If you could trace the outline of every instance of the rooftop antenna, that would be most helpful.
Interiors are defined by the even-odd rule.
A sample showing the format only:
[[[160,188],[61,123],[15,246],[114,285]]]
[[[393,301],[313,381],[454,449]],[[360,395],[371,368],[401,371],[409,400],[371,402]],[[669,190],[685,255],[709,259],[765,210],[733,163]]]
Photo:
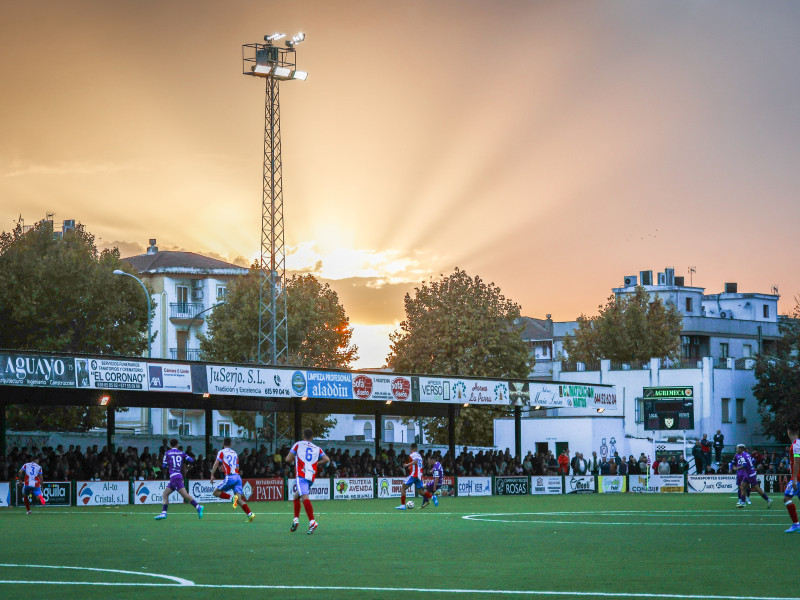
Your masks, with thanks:
[[[696,267],[694,266],[690,266],[688,267],[688,271],[690,278],[690,287],[693,287],[693,275],[696,271]]]

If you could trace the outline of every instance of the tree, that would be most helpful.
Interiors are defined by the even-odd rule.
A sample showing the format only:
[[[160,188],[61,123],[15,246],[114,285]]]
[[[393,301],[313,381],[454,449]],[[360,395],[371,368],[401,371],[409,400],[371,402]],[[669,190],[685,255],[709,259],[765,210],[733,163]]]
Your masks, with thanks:
[[[336,292],[327,284],[323,285],[312,275],[294,276],[286,281],[288,329],[288,364],[305,367],[349,369],[353,361],[357,359],[357,347],[351,344],[352,330],[344,309],[340,304]],[[252,265],[250,273],[230,286],[225,303],[217,307],[208,319],[209,331],[208,336],[201,336],[201,353],[207,361],[256,363],[258,346],[258,324],[260,273],[256,265]],[[313,428],[316,437],[324,435],[336,422],[327,415],[309,415],[303,417],[304,425]],[[254,412],[234,411],[233,418],[236,424],[249,430],[254,430]],[[278,430],[283,431],[290,429],[293,416],[281,412],[278,416]]]
[[[114,355],[141,355],[147,346],[147,302],[139,285],[128,277],[113,276],[114,269],[129,270],[121,260],[118,249],[98,251],[93,236],[80,224],[60,238],[55,238],[51,221],[42,221],[26,232],[19,223],[12,231],[0,234],[0,323],[0,347],[12,349]],[[105,424],[105,410],[98,407],[35,407],[15,405],[9,409],[9,425],[14,429],[73,430],[85,431]]]
[[[779,319],[779,329],[782,337],[778,342],[775,355],[758,354],[754,373],[757,381],[753,388],[754,395],[758,402],[764,434],[782,442],[788,440],[786,432],[788,425],[800,426],[800,297],[796,297],[796,304],[791,315]]]
[[[564,339],[564,350],[570,361],[589,363],[605,359],[617,361],[630,361],[647,360],[658,357],[676,359],[680,357],[680,334],[682,327],[682,317],[674,306],[666,307],[660,298],[651,299],[649,294],[642,286],[637,286],[633,295],[609,298],[607,304],[599,307],[599,315],[594,317],[580,316],[575,334]]]
[[[391,338],[391,352],[387,360],[390,367],[400,372],[489,377],[494,378],[526,378],[530,371],[528,351],[521,337],[520,306],[505,297],[494,283],[487,284],[478,277],[473,278],[457,267],[454,273],[426,283],[415,289],[415,295],[405,294],[406,318]],[[493,444],[493,418],[505,414],[505,410],[485,407],[462,408],[456,427],[456,443]],[[425,421],[425,430],[432,443],[445,443],[447,439],[447,419],[433,418]]]

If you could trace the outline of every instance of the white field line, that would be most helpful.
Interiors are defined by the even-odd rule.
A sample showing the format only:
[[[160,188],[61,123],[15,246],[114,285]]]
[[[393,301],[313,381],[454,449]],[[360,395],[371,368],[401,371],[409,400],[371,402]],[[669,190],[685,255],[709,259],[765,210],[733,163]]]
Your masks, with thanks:
[[[147,584],[150,585],[167,585],[190,586],[195,584],[192,581],[169,575],[125,570],[87,567],[67,566],[41,565],[27,564],[18,564],[0,563],[0,568],[5,567],[18,569],[21,568],[44,569],[72,570],[101,572],[123,574],[158,578],[165,579],[175,582],[174,584]]]

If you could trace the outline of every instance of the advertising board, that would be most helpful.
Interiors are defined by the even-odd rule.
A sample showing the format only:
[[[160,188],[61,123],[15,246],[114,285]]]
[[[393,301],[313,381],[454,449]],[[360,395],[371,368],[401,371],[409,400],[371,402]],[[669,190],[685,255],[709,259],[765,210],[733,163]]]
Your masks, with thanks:
[[[71,482],[43,482],[40,487],[46,503],[45,506],[71,506],[71,495],[72,491]],[[24,506],[22,495],[23,486],[19,482],[16,489],[16,506]]]
[[[527,405],[554,408],[562,407],[571,408],[600,408],[613,410],[617,408],[616,388],[612,386],[601,386],[585,384],[561,384],[529,382],[527,398],[522,401]]]
[[[495,495],[527,495],[529,492],[529,478],[526,476],[500,476],[495,478]]]
[[[595,480],[594,476],[565,476],[565,493],[593,493],[596,491]]]
[[[630,492],[641,493],[682,493],[685,491],[684,480],[684,475],[677,474],[673,475],[633,475],[629,476],[628,488]]]
[[[787,474],[769,474],[764,476],[764,483],[762,484],[762,488],[766,494],[775,493],[784,493],[786,486],[791,478],[791,475]]]
[[[451,378],[419,377],[420,401],[425,402],[509,405],[510,399],[509,383],[505,381],[474,380]]]
[[[248,502],[257,501],[282,501],[284,498],[284,480],[278,476],[274,478],[256,479],[249,479],[243,480],[243,493],[245,498]]]
[[[0,507],[10,507],[10,484],[7,482],[0,482]]]
[[[86,481],[79,481],[76,483],[77,489],[77,506],[86,506],[124,505],[129,504],[130,494],[130,481],[102,481],[98,482]]]
[[[75,378],[75,364],[73,358],[57,357],[42,355],[29,355],[0,353],[0,385],[9,385],[47,387],[63,387],[72,388],[76,387]]]
[[[350,499],[370,499],[374,497],[374,482],[373,478],[335,478],[333,484],[334,494],[333,498],[337,500]]]
[[[305,371],[307,372],[296,371],[292,377],[292,389],[296,396],[304,396],[312,398],[353,399],[353,377],[352,373],[337,372]]]
[[[286,370],[251,367],[222,366],[206,365],[207,389],[208,394],[254,396],[263,397],[291,397],[291,372]]]
[[[621,493],[626,491],[626,476],[599,476],[599,483],[598,485],[600,493]]]
[[[150,505],[159,505],[163,503],[163,493],[166,489],[169,482],[168,480],[150,480],[146,481],[134,481],[133,503],[139,505],[145,504]],[[177,491],[173,491],[168,498],[169,504],[183,504],[183,499]]]
[[[148,390],[148,383],[147,364],[143,362],[118,360],[100,359],[75,359],[77,387],[81,388],[119,390]]]
[[[392,401],[411,401],[411,377],[389,375],[391,376],[371,374],[358,374],[353,376],[352,383],[354,397],[358,399],[367,400]]]
[[[230,500],[226,500],[213,496],[213,491],[220,480],[216,480],[213,486],[208,480],[191,480],[186,482],[186,488],[188,493],[200,504],[204,504],[218,502],[230,502]]]
[[[722,493],[737,494],[736,475],[721,475],[689,475],[687,479],[688,493]],[[762,489],[765,483],[765,476],[759,474],[758,479]]]
[[[377,480],[377,498],[397,498],[401,497],[402,488],[404,479],[402,478],[395,478],[379,477]]]
[[[148,387],[150,391],[177,392],[191,393],[192,389],[191,370],[190,365],[162,364],[147,363],[148,377]]]
[[[492,486],[491,477],[457,477],[457,496],[492,496]]]
[[[446,476],[442,478],[442,484],[438,490],[440,495],[447,496],[455,496],[455,481],[454,477],[450,476]],[[433,481],[433,478],[428,476],[423,476],[423,482],[427,487],[427,484]]]
[[[331,478],[316,478],[310,491],[309,497],[312,501],[325,500],[329,500],[331,497]],[[289,479],[287,482],[288,495],[286,499],[290,501],[297,492],[296,479]]]
[[[531,476],[531,494],[563,494],[563,480],[562,476]]]

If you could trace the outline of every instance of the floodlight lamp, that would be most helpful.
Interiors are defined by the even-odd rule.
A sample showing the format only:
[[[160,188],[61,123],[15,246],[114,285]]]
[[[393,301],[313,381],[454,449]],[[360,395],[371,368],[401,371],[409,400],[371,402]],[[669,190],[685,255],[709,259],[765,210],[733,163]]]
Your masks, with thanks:
[[[467,402],[466,401],[463,405],[464,409],[465,408],[469,407],[469,403]]]
[[[286,37],[286,35],[282,33],[277,33],[277,32],[270,35],[264,37],[264,40],[269,43],[279,40],[285,37]]]
[[[100,406],[107,406],[109,403],[111,399],[109,395],[105,395],[100,398]]]
[[[292,71],[289,67],[275,67],[272,74],[274,78],[284,80],[286,80],[290,78]]]
[[[391,400],[387,400],[386,403],[387,405],[391,405],[393,401]]]
[[[210,396],[210,394],[209,393],[205,393],[201,396],[204,398],[209,398]]]
[[[602,413],[606,410],[605,409],[604,407],[599,407],[601,408],[597,408],[597,413]]]
[[[302,398],[301,396],[301,401],[305,401],[309,398],[307,396],[303,396]]]
[[[304,71],[296,70],[292,72],[291,79],[300,80],[301,80],[305,81],[308,77],[308,73]]]
[[[251,68],[254,75],[261,77],[268,77],[271,71],[272,67],[267,65],[256,65]]]

